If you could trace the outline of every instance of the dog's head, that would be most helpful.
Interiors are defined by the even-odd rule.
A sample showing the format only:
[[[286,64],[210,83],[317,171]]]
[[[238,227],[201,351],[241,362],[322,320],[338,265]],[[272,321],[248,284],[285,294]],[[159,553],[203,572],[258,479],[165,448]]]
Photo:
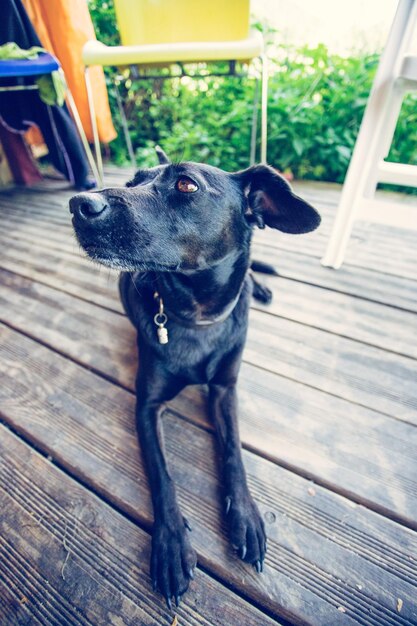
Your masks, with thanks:
[[[265,165],[258,165],[237,173],[231,174],[207,165],[188,162],[172,164],[161,151],[159,152],[160,165],[147,169],[140,169],[125,188],[109,188],[76,195],[70,201],[70,209],[77,238],[90,257],[106,265],[120,269],[150,271],[189,271],[207,268],[240,249],[249,252],[249,243],[253,225],[268,226],[289,233],[304,233],[314,230],[320,224],[320,217],[314,208],[293,193],[288,183],[271,168]]]

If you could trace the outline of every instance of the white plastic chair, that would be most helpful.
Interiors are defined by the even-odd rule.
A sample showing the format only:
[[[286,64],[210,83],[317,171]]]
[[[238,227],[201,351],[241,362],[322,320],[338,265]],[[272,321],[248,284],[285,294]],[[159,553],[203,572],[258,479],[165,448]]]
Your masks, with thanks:
[[[343,187],[341,199],[325,254],[321,262],[325,266],[339,268],[343,261],[355,219],[386,224],[399,227],[417,229],[417,208],[406,204],[389,202],[374,198],[378,182],[417,187],[417,165],[390,163],[384,160],[389,152],[405,92],[417,89],[417,55],[407,54],[417,17],[417,0],[400,0],[383,54],[382,54]]]

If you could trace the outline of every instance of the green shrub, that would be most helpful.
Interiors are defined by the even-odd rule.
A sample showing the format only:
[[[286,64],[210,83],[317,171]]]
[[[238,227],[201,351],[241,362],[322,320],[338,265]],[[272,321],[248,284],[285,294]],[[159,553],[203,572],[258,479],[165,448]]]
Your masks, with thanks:
[[[291,172],[297,178],[343,182],[378,61],[378,54],[353,54],[347,58],[330,53],[325,45],[297,47],[279,44],[279,33],[270,33],[271,44],[269,49],[270,69],[268,112],[268,162],[277,168]],[[246,167],[249,162],[250,137],[254,95],[257,84],[253,72],[240,79],[212,76],[163,80],[135,79],[126,68],[119,77],[119,87],[138,163],[145,166],[155,164],[154,144],[160,143],[172,159],[201,160],[231,171]],[[405,99],[389,160],[412,163],[417,161],[417,97],[410,95]],[[111,45],[119,43],[112,2],[89,1],[90,10],[99,39]],[[116,69],[106,68],[111,108],[119,136],[110,146],[112,159],[119,165],[127,161],[127,153],[110,78],[116,73]],[[207,73],[206,64],[199,64],[190,68],[191,72]],[[218,72],[227,71],[227,64],[217,63],[213,69]]]

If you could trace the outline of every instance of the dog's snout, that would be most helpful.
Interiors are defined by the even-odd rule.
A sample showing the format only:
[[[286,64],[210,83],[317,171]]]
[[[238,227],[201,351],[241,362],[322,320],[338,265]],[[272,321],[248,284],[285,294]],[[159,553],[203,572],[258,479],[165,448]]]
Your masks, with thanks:
[[[109,206],[105,198],[99,193],[89,193],[85,192],[77,195],[71,198],[69,205],[71,213],[87,220],[95,218],[104,213],[109,207]]]

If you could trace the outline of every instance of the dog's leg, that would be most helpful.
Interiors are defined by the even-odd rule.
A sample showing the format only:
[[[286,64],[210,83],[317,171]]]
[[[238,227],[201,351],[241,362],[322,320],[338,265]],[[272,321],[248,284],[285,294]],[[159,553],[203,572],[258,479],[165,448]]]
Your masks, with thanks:
[[[211,416],[215,423],[221,450],[224,487],[226,496],[226,514],[229,525],[231,543],[238,551],[240,558],[254,565],[258,572],[262,571],[266,548],[266,538],[264,524],[257,507],[248,489],[242,457],[237,418],[237,400],[235,382],[221,376],[219,380],[211,381],[209,399]]]
[[[187,520],[182,516],[177,502],[174,483],[169,473],[163,450],[162,432],[160,422],[160,415],[162,411],[162,403],[174,397],[182,387],[176,378],[168,376],[162,371],[151,371],[147,368],[146,375],[139,373],[137,379],[137,406],[136,410],[137,428],[150,486],[154,513],[154,522],[152,538],[151,577],[154,590],[159,589],[165,597],[168,607],[171,608],[171,598],[174,597],[178,606],[181,595],[187,590],[197,561],[195,552],[187,536],[187,529],[190,530]]]

